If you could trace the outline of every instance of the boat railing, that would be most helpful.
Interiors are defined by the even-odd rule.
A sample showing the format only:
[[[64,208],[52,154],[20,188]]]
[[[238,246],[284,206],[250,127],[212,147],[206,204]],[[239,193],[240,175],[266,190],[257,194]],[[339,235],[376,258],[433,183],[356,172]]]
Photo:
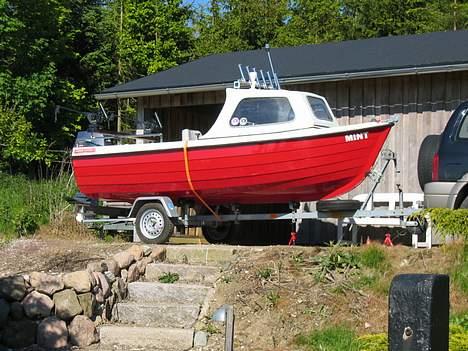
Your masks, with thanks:
[[[146,143],[163,142],[163,133],[148,133],[139,135],[135,134],[125,133],[94,132],[93,132],[79,132],[77,138],[75,142],[75,147],[89,147],[117,145],[131,144]]]

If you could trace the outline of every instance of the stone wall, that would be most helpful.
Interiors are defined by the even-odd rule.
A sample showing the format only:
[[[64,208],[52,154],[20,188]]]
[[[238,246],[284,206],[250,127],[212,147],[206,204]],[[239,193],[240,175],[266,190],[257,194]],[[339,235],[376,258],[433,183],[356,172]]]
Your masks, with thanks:
[[[99,342],[99,338],[96,326],[111,320],[113,305],[126,298],[128,283],[138,280],[145,272],[147,264],[165,259],[165,249],[134,245],[127,250],[117,253],[112,258],[96,262],[90,262],[84,270],[61,274],[39,272],[2,278],[0,280],[0,344],[9,348],[21,348],[36,344],[41,347],[48,349],[61,348],[69,345],[86,346]]]

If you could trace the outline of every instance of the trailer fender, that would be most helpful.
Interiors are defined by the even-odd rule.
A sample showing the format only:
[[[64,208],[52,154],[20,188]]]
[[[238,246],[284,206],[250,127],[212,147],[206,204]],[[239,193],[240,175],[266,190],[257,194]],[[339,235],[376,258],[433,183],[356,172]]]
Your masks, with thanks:
[[[152,203],[156,202],[161,204],[164,208],[168,217],[171,218],[175,218],[179,217],[176,209],[172,201],[169,197],[165,196],[157,196],[153,197],[140,197],[135,200],[129,213],[129,217],[135,217],[141,207],[146,203]]]

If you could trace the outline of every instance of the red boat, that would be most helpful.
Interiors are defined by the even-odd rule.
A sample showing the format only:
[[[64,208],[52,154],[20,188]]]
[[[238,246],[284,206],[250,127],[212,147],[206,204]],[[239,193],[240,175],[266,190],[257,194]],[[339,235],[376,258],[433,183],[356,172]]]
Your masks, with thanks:
[[[394,122],[374,122],[349,126],[339,126],[324,97],[309,93],[281,90],[251,89],[227,89],[226,102],[217,120],[205,136],[195,131],[184,130],[185,140],[174,142],[110,145],[105,145],[105,136],[88,135],[88,142],[84,139],[73,149],[72,160],[77,184],[81,192],[90,198],[133,202],[137,197],[165,195],[175,201],[192,199],[199,201],[200,196],[208,205],[279,203],[320,200],[335,197],[348,192],[361,183],[373,165]]]

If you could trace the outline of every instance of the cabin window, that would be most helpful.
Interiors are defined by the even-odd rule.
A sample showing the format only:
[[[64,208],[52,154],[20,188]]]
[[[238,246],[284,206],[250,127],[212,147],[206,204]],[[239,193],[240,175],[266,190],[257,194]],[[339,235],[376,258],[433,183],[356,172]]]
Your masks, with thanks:
[[[249,98],[241,100],[230,120],[231,126],[243,126],[264,124],[284,122],[290,121],[294,119],[294,112],[287,98],[281,97],[275,97],[273,98]]]
[[[326,105],[323,100],[315,97],[309,96],[308,95],[308,100],[314,114],[317,119],[328,121],[333,121],[333,119],[329,112],[329,111]]]

